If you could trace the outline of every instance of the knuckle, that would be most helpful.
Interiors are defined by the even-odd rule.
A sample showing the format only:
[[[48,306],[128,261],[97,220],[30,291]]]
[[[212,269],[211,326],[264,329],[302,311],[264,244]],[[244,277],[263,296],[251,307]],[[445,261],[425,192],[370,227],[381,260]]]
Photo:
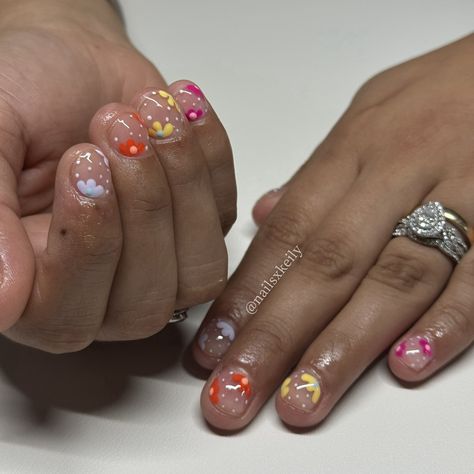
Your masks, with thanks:
[[[95,340],[96,328],[74,326],[73,328],[52,328],[48,329],[44,328],[39,329],[28,344],[42,351],[54,354],[62,354],[78,352],[86,348]]]
[[[470,336],[472,337],[474,330],[474,320],[472,312],[472,309],[461,303],[452,301],[452,302],[442,304],[439,310],[443,324],[447,328],[453,331],[457,334],[463,337]]]
[[[294,347],[294,343],[295,341],[291,331],[283,321],[277,321],[261,319],[262,320],[254,319],[250,329],[250,334],[248,334],[248,341],[252,341],[259,349],[258,353],[264,357],[268,357],[268,355],[279,355],[288,353],[289,348]]]
[[[164,212],[170,211],[172,203],[170,193],[167,186],[147,186],[145,191],[143,191],[132,200],[130,204],[130,210],[134,217],[143,218],[143,217],[152,218]]]
[[[218,249],[215,246],[213,251],[214,255],[204,255],[200,257],[201,261],[194,265],[186,265],[180,268],[179,275],[177,303],[180,307],[192,306],[210,301],[216,298],[223,290],[226,284],[227,276],[227,254],[223,240],[221,245]]]
[[[304,223],[309,221],[307,216],[296,208],[291,210],[281,210],[276,213],[272,213],[264,224],[261,231],[257,236],[257,239],[276,244],[277,246],[281,247],[291,248],[305,240],[306,234]]]
[[[145,300],[130,307],[117,309],[112,309],[108,312],[106,320],[101,330],[101,339],[105,338],[109,340],[133,340],[144,339],[154,335],[161,331],[167,324],[172,315],[175,303],[175,296],[170,297],[154,296],[148,295]]]
[[[303,250],[303,261],[305,264],[298,267],[301,271],[305,268],[309,269],[311,276],[317,275],[323,277],[328,280],[338,280],[350,274],[354,267],[355,257],[354,251],[349,240],[342,235],[336,235],[333,237],[322,238],[317,238],[311,241],[309,245]]]
[[[400,292],[412,292],[420,283],[424,282],[427,271],[427,265],[417,257],[412,255],[392,254],[381,255],[379,260],[376,264],[369,272],[367,276],[368,279]]]

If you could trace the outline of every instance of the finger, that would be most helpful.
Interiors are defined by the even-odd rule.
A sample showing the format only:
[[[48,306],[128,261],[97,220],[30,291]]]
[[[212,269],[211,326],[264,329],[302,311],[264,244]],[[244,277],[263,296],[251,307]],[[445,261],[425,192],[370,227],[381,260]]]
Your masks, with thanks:
[[[199,364],[207,368],[214,368],[230,346],[236,336],[253,315],[246,310],[247,303],[253,300],[263,289],[263,282],[270,278],[276,271],[276,266],[282,263],[289,251],[299,258],[296,246],[301,245],[312,231],[316,230],[326,214],[342,197],[347,191],[358,173],[358,166],[355,160],[351,161],[348,167],[343,159],[349,152],[336,137],[330,137],[319,148],[306,166],[308,173],[298,173],[294,178],[294,186],[289,186],[284,195],[269,217],[261,227],[238,268],[228,283],[224,292],[214,303],[202,324],[193,345],[193,354]],[[333,179],[334,174],[339,177],[336,183]]]
[[[149,144],[147,131],[135,110],[120,104],[109,104],[98,111],[90,125],[91,138],[109,158],[121,216],[123,239],[122,251],[109,302],[107,314],[98,337],[102,340],[123,340],[144,338],[156,333],[166,325],[174,309],[177,284],[177,272],[173,231],[172,205],[166,176],[160,163]]]
[[[378,196],[391,195],[400,183],[399,179],[382,180],[370,171],[360,176],[346,197],[332,210],[319,228],[302,247],[302,257],[298,265],[291,268],[279,285],[272,289],[254,318],[246,325],[238,338],[214,373],[204,390],[202,400],[204,416],[212,424],[224,429],[236,429],[248,424],[275,388],[281,378],[326,324],[341,310],[381,251],[390,237],[394,222],[417,202],[432,187],[432,183],[415,183],[415,177],[405,176],[407,189],[393,206],[389,206]],[[213,403],[208,394],[214,380],[229,377],[230,371],[244,373],[254,393],[253,398],[245,397],[234,403],[228,403],[229,397],[225,390],[226,399]],[[231,416],[234,408],[238,416]]]
[[[391,370],[400,379],[412,382],[424,380],[437,372],[472,344],[474,336],[474,295],[473,290],[474,252],[472,248],[462,259],[452,274],[447,287],[439,298],[408,332],[397,341],[390,352],[388,361]],[[469,189],[464,182],[457,190],[456,194],[459,195],[459,189]],[[462,215],[474,219],[474,213]],[[466,194],[465,204],[470,202]]]
[[[236,202],[237,194],[232,151],[229,139],[225,130],[217,115],[202,91],[196,84],[186,80],[181,80],[173,83],[169,86],[169,90],[179,104],[187,118],[200,145],[210,173],[213,192],[217,207],[224,236],[229,231],[236,219]]]
[[[166,91],[152,88],[140,93],[135,102],[136,107],[150,133],[152,145],[164,169],[172,198],[173,207],[174,236],[178,266],[178,291],[176,304],[178,308],[187,307],[212,300],[223,290],[227,277],[227,253],[208,169],[200,145],[186,119],[172,96]]]
[[[101,150],[91,144],[82,144],[72,148],[65,153],[58,166],[56,178],[54,208],[46,242],[39,242],[47,236],[34,230],[48,228],[48,215],[25,218],[25,227],[31,231],[30,236],[36,249],[44,249],[38,254],[36,277],[32,293],[23,317],[7,332],[7,336],[16,341],[40,349],[56,353],[71,352],[83,349],[95,339],[106,311],[108,298],[121,248],[121,234],[120,219],[108,162]]]

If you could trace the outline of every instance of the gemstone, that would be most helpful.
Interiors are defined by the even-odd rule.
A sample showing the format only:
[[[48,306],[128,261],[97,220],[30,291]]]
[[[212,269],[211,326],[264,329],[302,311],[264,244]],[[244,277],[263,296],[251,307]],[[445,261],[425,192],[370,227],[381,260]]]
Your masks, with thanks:
[[[420,237],[429,238],[437,238],[442,237],[446,222],[444,215],[444,210],[442,206],[439,202],[429,202],[418,208],[407,218],[407,223],[413,233]]]

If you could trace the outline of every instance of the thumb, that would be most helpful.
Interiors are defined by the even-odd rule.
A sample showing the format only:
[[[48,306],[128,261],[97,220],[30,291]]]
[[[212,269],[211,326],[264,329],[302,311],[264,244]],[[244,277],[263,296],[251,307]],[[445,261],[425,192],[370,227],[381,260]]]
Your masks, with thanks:
[[[0,332],[4,331],[14,324],[21,316],[27,304],[33,284],[35,265],[34,253],[28,237],[20,219],[21,215],[17,192],[17,177],[21,171],[23,160],[22,152],[25,148],[20,130],[16,133],[12,133],[13,120],[0,113]]]

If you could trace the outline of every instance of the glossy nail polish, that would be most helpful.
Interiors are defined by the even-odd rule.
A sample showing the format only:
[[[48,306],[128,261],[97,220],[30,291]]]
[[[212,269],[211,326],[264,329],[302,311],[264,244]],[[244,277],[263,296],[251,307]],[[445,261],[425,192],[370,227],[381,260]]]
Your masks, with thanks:
[[[427,338],[422,336],[413,336],[401,342],[395,349],[395,356],[405,365],[409,368],[417,372],[421,371],[433,358],[433,350],[432,346]]]
[[[116,152],[125,157],[137,159],[147,156],[149,152],[148,134],[141,118],[137,113],[126,113],[119,116],[112,125],[109,132],[109,139],[112,147]]]
[[[71,166],[71,180],[74,187],[81,195],[90,198],[95,199],[108,196],[113,192],[112,179],[108,160],[99,149],[92,149],[78,152]]]
[[[251,382],[248,375],[245,371],[236,369],[223,369],[214,377],[209,388],[208,396],[211,402],[218,410],[226,414],[234,416],[242,416],[247,410],[253,395],[253,390]]]
[[[209,110],[209,106],[205,97],[201,89],[196,84],[188,82],[189,83],[182,83],[174,94],[176,100],[184,112],[187,118],[190,122],[194,122],[204,118]]]
[[[201,331],[198,340],[198,344],[202,352],[209,356],[217,359],[222,357],[228,350],[235,338],[236,334],[234,326],[229,322],[223,319],[216,318],[211,320]]]
[[[146,127],[150,138],[159,141],[179,138],[183,131],[184,117],[178,104],[172,95],[165,91],[157,89],[149,91],[145,94],[138,109]]]
[[[289,377],[287,377],[281,386],[280,391],[281,398],[289,405],[298,410],[306,412],[311,412],[316,408],[321,396],[321,388],[319,380],[316,374],[312,369],[306,368],[295,370]]]

